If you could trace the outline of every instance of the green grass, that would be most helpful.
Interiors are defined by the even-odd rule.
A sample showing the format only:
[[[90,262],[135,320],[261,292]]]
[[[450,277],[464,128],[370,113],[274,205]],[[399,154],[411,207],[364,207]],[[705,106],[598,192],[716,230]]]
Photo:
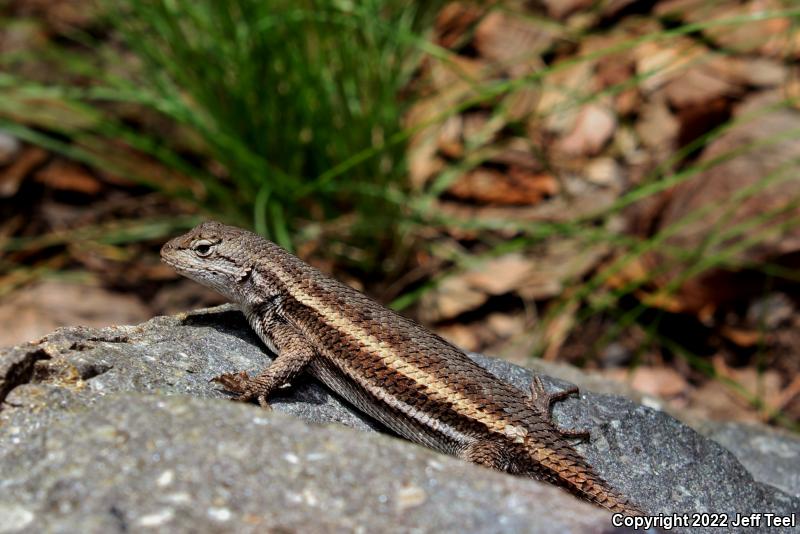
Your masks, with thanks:
[[[106,155],[109,140],[118,139],[160,161],[164,166],[192,179],[200,189],[136,174],[136,169],[120,169],[145,184],[201,206],[206,213],[256,230],[291,249],[299,223],[323,223],[350,213],[347,241],[359,249],[364,271],[375,270],[380,259],[373,251],[376,235],[392,243],[400,204],[386,199],[404,188],[405,165],[403,144],[386,146],[386,140],[402,130],[402,118],[409,102],[401,96],[425,53],[437,52],[425,37],[441,2],[306,0],[227,0],[104,0],[99,2],[113,31],[127,52],[120,56],[100,52],[96,65],[71,55],[68,69],[92,80],[90,86],[40,86],[6,75],[0,82],[8,97],[0,109],[9,120],[3,125],[18,136],[105,169],[121,166]],[[162,132],[127,126],[113,110],[131,103],[145,107],[179,127],[168,133],[190,138],[198,150],[188,155]],[[333,176],[329,172],[365,147],[379,147],[375,156],[347,166],[347,172]],[[96,47],[94,38],[76,33],[72,39],[86,47]],[[52,105],[57,114],[40,117],[42,100]],[[134,76],[116,74],[127,68]]]

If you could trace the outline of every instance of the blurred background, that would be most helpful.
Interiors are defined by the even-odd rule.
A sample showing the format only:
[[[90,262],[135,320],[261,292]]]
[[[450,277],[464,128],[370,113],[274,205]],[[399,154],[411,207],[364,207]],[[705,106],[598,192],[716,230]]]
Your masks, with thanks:
[[[150,317],[222,302],[215,294],[181,278],[158,260],[163,241],[208,218],[254,229],[327,272],[421,322],[462,347],[526,364],[532,358],[565,361],[622,381],[703,417],[759,421],[800,430],[800,6],[792,0],[565,0],[468,2],[375,0],[0,0],[0,347],[36,338],[61,325],[138,323]]]

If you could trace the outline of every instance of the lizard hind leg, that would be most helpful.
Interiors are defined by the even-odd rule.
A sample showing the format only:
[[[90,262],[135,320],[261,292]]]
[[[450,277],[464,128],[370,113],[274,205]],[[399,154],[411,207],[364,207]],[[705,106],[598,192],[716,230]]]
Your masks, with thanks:
[[[477,440],[470,443],[460,450],[458,456],[462,459],[480,465],[501,471],[509,471],[510,466],[507,452],[501,444],[495,441],[487,440]]]
[[[573,394],[579,394],[579,389],[576,385],[554,393],[547,392],[539,376],[534,375],[531,385],[531,395],[528,401],[528,406],[546,416],[550,421],[551,415],[552,405],[556,402],[560,401]],[[562,436],[570,438],[589,439],[590,434],[588,430],[567,430],[555,428]]]

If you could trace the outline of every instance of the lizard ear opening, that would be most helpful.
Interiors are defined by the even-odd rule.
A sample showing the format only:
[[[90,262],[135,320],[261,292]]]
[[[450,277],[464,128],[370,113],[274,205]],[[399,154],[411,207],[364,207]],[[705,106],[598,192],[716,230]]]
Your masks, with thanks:
[[[210,255],[214,247],[214,243],[210,241],[206,240],[198,240],[192,244],[192,249],[196,255],[202,257],[206,257]]]

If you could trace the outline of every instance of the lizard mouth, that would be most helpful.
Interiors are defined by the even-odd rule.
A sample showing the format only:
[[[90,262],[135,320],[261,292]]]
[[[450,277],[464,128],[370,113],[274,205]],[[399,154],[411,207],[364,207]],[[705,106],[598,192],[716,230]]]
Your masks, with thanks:
[[[161,261],[178,271],[185,271],[185,266],[179,262],[163,254],[163,250],[162,252]]]

